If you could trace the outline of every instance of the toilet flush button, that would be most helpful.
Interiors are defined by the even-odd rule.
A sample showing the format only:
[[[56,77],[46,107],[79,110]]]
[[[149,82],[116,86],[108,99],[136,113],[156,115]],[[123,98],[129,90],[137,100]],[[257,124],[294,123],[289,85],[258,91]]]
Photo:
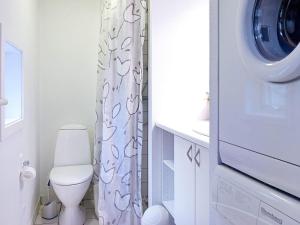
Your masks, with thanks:
[[[300,225],[300,223],[299,223],[288,216],[281,212],[262,202],[261,203],[259,212],[259,216],[257,225]]]

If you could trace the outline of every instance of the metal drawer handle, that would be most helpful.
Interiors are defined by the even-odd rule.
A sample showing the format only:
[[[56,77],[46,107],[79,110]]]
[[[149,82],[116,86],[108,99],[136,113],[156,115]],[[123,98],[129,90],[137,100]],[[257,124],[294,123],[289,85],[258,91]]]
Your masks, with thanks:
[[[0,102],[0,106],[4,106],[8,104],[8,101],[6,99],[2,99],[1,97]]]
[[[193,161],[192,154],[192,146],[190,146],[189,150],[187,152],[187,156],[189,159],[191,163]]]
[[[199,168],[200,166],[200,150],[198,150],[195,156],[195,158],[194,158],[196,163]]]

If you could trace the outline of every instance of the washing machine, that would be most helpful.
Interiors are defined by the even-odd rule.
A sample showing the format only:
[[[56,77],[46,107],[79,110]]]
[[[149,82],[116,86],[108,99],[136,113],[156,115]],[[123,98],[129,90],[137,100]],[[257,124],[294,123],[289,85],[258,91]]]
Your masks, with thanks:
[[[292,197],[266,185],[262,183],[224,166],[218,166],[215,171],[213,190],[212,206],[213,216],[210,224],[215,225],[300,225],[300,201]]]
[[[219,7],[219,149],[220,158],[223,163],[283,191],[300,198],[300,48],[299,44],[300,38],[300,0],[219,0]]]

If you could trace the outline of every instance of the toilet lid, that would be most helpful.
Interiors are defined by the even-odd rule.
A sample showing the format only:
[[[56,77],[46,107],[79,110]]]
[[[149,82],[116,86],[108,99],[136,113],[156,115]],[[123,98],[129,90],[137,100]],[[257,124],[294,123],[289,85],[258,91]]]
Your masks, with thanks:
[[[66,186],[78,184],[83,183],[91,178],[93,174],[93,169],[92,165],[77,165],[75,166],[68,166],[56,167],[51,170],[50,177],[50,181],[55,184],[60,185]]]

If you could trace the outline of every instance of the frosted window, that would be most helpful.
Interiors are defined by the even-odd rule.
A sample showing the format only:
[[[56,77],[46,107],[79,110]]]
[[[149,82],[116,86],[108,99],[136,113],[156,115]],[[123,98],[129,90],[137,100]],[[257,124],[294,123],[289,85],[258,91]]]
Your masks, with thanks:
[[[4,87],[5,97],[8,101],[8,105],[5,108],[5,126],[8,126],[22,120],[23,116],[22,109],[22,95],[23,91],[22,84],[23,77],[22,76],[22,52],[18,49],[9,43],[5,43],[4,50],[5,48],[4,63]]]

